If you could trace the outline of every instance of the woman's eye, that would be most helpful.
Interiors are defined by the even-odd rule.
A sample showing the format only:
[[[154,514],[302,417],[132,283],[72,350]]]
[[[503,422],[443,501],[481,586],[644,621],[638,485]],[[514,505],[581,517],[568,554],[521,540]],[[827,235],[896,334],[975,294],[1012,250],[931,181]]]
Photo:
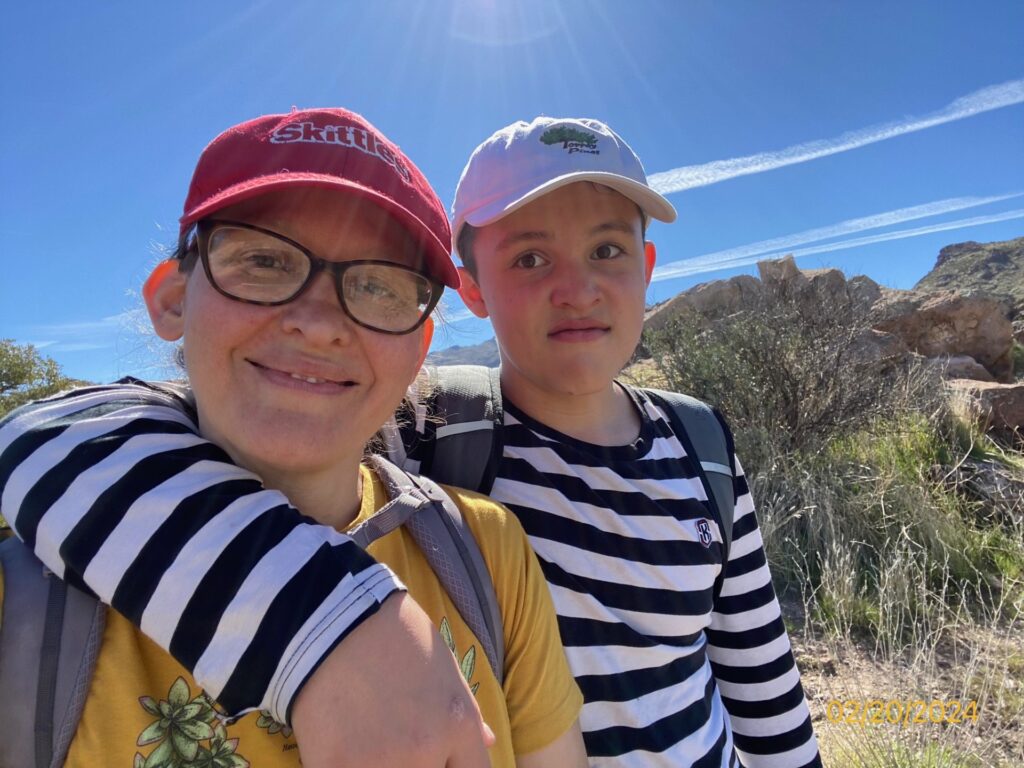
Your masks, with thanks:
[[[625,252],[620,246],[608,243],[597,247],[593,253],[594,257],[599,260],[613,259]]]
[[[527,252],[518,256],[514,263],[514,267],[524,269],[534,269],[547,263],[546,259],[536,252]]]
[[[266,270],[272,270],[285,272],[290,271],[292,266],[289,259],[278,253],[262,251],[250,251],[244,255],[244,262],[248,267]]]

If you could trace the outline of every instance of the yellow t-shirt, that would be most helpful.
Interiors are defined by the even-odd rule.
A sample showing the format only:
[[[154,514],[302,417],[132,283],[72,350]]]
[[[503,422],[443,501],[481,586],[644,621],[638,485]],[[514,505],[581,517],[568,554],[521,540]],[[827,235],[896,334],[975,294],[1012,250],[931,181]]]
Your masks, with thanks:
[[[577,717],[583,701],[565,660],[546,582],[518,521],[505,508],[478,494],[448,489],[476,538],[492,577],[503,618],[506,654],[504,692],[494,676],[476,637],[463,621],[416,544],[402,527],[369,546],[370,554],[393,569],[425,612],[433,619],[461,665],[486,719],[498,740],[491,752],[491,766],[514,766],[514,755],[538,750],[564,733]],[[251,713],[230,724],[183,667],[116,612],[110,611],[96,668],[85,707],[65,764],[69,768],[91,768],[102,765],[140,768],[162,764],[175,753],[180,761],[236,768],[246,766],[300,766],[299,754],[292,732],[263,713]],[[363,467],[363,501],[357,523],[370,515],[388,500],[379,479]]]

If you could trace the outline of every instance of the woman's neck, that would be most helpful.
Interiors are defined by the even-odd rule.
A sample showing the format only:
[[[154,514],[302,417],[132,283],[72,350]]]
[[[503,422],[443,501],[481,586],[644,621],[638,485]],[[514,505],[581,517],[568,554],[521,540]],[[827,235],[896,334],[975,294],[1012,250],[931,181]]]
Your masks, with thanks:
[[[361,508],[362,490],[362,480],[358,463],[350,467],[333,467],[325,470],[305,472],[281,471],[274,468],[258,472],[266,488],[281,491],[296,508],[319,523],[331,526],[340,531],[346,529],[357,517]]]

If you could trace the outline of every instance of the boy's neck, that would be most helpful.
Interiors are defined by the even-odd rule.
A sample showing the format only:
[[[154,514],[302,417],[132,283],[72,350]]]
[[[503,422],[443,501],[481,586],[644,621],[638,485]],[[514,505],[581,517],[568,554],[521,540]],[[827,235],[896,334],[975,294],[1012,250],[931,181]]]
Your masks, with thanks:
[[[632,443],[639,435],[641,423],[631,398],[619,385],[612,381],[599,390],[584,392],[553,392],[539,387],[532,382],[509,371],[503,366],[501,380],[502,397],[506,398],[526,414],[550,428],[581,441],[602,446],[617,446]]]

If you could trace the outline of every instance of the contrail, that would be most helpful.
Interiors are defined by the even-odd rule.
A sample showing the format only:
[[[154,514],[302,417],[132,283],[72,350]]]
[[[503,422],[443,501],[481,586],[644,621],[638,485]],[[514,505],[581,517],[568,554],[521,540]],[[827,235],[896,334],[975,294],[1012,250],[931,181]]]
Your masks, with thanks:
[[[888,226],[990,204],[1023,196],[1022,191],[1007,194],[983,197],[965,197],[951,198],[844,221],[830,225],[715,252],[667,264],[656,268],[653,275],[655,281],[715,270],[738,264],[744,265],[754,263],[766,254],[791,249],[796,246]]]
[[[906,134],[1024,102],[1024,78],[986,87],[955,100],[939,111],[920,117],[891,122],[841,134],[837,137],[798,144],[781,150],[722,160],[655,173],[647,177],[651,186],[663,195],[712,184],[740,176],[754,174],[851,150]]]
[[[865,245],[893,240],[910,238],[932,233],[983,225],[998,222],[1024,218],[1024,209],[1017,209],[1001,213],[956,220],[923,227],[895,231],[813,246],[796,250],[766,251],[710,262],[699,256],[700,263],[692,264],[699,259],[676,262],[659,274],[656,269],[651,281],[656,281],[731,268],[751,265],[768,257],[789,254],[795,258],[822,253],[858,247]]]

